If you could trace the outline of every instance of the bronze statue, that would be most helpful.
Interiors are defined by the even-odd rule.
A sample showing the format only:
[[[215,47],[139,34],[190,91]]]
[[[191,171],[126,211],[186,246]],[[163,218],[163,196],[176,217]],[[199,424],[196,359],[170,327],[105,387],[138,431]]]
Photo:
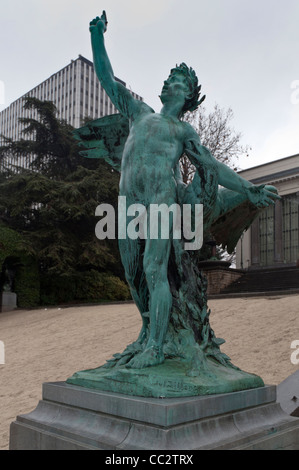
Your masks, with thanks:
[[[107,28],[107,19],[104,11],[101,18],[97,17],[90,24],[90,29],[95,69],[100,82],[120,114],[106,117],[89,123],[75,133],[81,144],[88,149],[81,153],[88,158],[103,158],[120,172],[119,195],[125,197],[129,205],[138,203],[147,208],[154,204],[179,205],[203,205],[203,235],[211,233],[218,244],[222,244],[229,252],[233,250],[243,231],[248,228],[261,209],[273,203],[279,197],[275,188],[271,186],[256,186],[245,180],[227,166],[215,159],[207,148],[201,145],[200,138],[191,125],[181,120],[185,112],[195,110],[206,97],[200,98],[200,88],[195,72],[184,63],[172,69],[168,78],[164,83],[161,94],[162,109],[158,114],[145,103],[134,98],[130,92],[115,77],[104,45],[104,34]],[[109,377],[113,374],[132,373],[141,370],[150,377],[159,366],[163,377],[168,369],[174,374],[183,366],[185,377],[208,377],[217,384],[222,373],[217,375],[217,367],[234,372],[239,371],[219,349],[224,340],[216,338],[210,326],[205,277],[198,267],[196,251],[184,249],[183,238],[175,239],[172,235],[174,227],[170,225],[170,237],[135,239],[128,237],[119,239],[119,248],[128,283],[142,319],[142,327],[138,339],[121,353],[115,355],[106,365],[94,370],[99,380],[96,386],[94,381],[71,378],[70,382],[107,389],[101,377]],[[185,153],[197,170],[192,182],[187,185],[182,182],[179,164],[180,158]],[[245,387],[261,382],[248,373],[250,379]],[[203,391],[198,393],[213,393],[220,388],[208,386],[209,392]],[[233,388],[242,387],[239,378]],[[232,391],[224,385],[220,390]],[[135,394],[147,393],[144,388]],[[193,393],[180,391],[183,395]]]

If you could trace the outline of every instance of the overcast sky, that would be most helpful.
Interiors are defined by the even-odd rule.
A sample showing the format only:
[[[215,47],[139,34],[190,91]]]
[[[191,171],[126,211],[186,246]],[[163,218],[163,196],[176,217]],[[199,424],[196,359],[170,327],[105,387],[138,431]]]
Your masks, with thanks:
[[[65,66],[80,54],[92,60],[89,27],[89,21],[106,10],[109,23],[105,39],[115,75],[123,80],[151,106],[158,112],[161,107],[158,97],[164,80],[173,66],[183,62],[195,69],[206,97],[205,106],[210,111],[216,102],[223,109],[232,108],[234,115],[232,125],[235,130],[242,133],[242,143],[252,147],[249,157],[239,160],[239,167],[243,169],[299,153],[299,0],[252,0],[246,2],[242,0],[152,0],[2,0],[0,14],[0,84],[4,84],[5,97],[0,91],[0,111],[22,95]]]

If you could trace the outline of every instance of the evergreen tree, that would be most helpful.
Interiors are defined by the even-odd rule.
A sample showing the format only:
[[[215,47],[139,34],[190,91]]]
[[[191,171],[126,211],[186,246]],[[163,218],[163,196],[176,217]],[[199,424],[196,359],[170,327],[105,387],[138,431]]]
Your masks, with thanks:
[[[6,144],[0,150],[3,159],[15,162],[20,154],[28,158],[28,168],[20,168],[16,165],[17,171],[2,171],[0,182],[0,220],[2,224],[13,229],[22,235],[28,253],[38,260],[42,286],[45,278],[53,287],[53,278],[63,278],[68,284],[77,282],[77,290],[84,294],[84,289],[79,284],[92,275],[94,284],[93,299],[104,295],[105,285],[101,288],[103,292],[98,292],[96,279],[104,281],[103,275],[107,276],[111,282],[114,276],[124,278],[116,240],[98,240],[95,235],[95,226],[98,220],[95,216],[95,208],[102,203],[109,203],[116,206],[118,191],[118,176],[105,161],[85,159],[79,155],[79,149],[72,133],[73,127],[57,118],[57,112],[53,103],[47,101],[42,102],[34,98],[26,98],[25,107],[37,111],[37,119],[29,118],[22,118],[25,127],[23,132],[27,138],[15,142],[6,138]],[[128,290],[120,283],[119,288],[124,296],[128,296]],[[73,296],[78,296],[74,291]]]

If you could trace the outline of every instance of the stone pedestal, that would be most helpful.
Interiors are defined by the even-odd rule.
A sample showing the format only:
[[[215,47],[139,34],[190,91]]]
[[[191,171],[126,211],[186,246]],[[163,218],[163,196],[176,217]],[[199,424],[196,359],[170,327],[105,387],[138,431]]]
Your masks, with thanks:
[[[299,417],[299,370],[298,370],[288,377],[278,385],[277,390],[277,397],[280,403],[282,409],[288,414],[295,417]]]
[[[10,292],[3,292],[1,293],[0,294],[0,312],[5,312],[13,310],[17,308],[17,297],[16,293]]]
[[[43,396],[36,409],[27,415],[21,415],[11,424],[10,443],[10,450],[172,450],[245,449],[250,450],[299,449],[299,420],[284,413],[276,400],[276,386],[267,386],[238,392],[216,395],[165,399],[136,397],[95,390],[60,382],[43,384]]]
[[[207,291],[208,295],[213,295],[218,294],[224,289],[234,282],[238,280],[244,273],[244,271],[236,269],[230,268],[231,263],[229,262],[218,260],[209,260],[198,263],[198,267],[203,271],[208,280],[208,284]]]

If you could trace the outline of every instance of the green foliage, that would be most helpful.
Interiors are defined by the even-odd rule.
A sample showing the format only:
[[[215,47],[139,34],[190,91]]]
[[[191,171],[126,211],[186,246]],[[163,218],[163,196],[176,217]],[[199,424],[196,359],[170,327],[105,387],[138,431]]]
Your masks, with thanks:
[[[72,135],[73,128],[64,121],[57,118],[57,110],[53,102],[49,101],[41,101],[34,97],[26,97],[24,100],[24,109],[31,111],[35,109],[38,115],[38,119],[28,118],[20,118],[19,120],[24,126],[23,134],[27,138],[14,141],[4,136],[5,145],[0,148],[0,155],[5,160],[9,159],[9,167],[15,160],[16,166],[20,155],[27,158],[29,168],[33,170],[41,172],[49,177],[57,179],[62,179],[75,170],[82,159],[79,155],[76,143]],[[93,163],[87,163],[86,166],[93,167]]]
[[[14,281],[14,289],[17,294],[17,301],[18,307],[25,308],[38,306],[40,302],[40,283],[38,265],[37,260],[29,256],[22,256],[19,261],[19,264],[16,271],[16,275]]]
[[[128,300],[130,297],[130,292],[127,285],[117,277],[111,274],[103,273],[93,270],[92,270],[79,277],[77,295],[80,300],[86,298],[89,302],[93,302],[109,300]]]
[[[61,304],[65,303],[74,302],[78,303],[82,302],[93,303],[104,301],[109,301],[114,300],[123,301],[131,299],[128,285],[118,277],[114,275],[91,270],[84,273],[77,273],[71,276],[54,276],[50,274],[44,275],[41,279],[41,303],[45,305]]]
[[[0,271],[1,273],[2,266],[6,258],[15,254],[21,249],[22,245],[22,240],[20,235],[15,231],[7,227],[0,225]]]
[[[29,307],[38,306],[40,297],[39,288],[39,275],[37,261],[32,257],[24,254],[24,250],[26,250],[26,246],[20,234],[14,230],[4,226],[0,226],[0,273],[4,268],[4,264],[15,272],[14,283],[13,289],[17,294],[18,307]]]
[[[85,159],[79,155],[80,149],[73,136],[73,128],[56,117],[56,109],[52,102],[42,102],[34,98],[26,98],[25,107],[37,110],[38,120],[27,118],[21,121],[26,125],[24,133],[29,139],[22,139],[14,142],[10,139],[6,139],[6,145],[0,148],[0,157],[11,164],[15,163],[18,171],[12,172],[2,166],[0,177],[0,222],[21,237],[25,253],[37,260],[41,283],[41,299],[43,303],[51,303],[93,299],[113,299],[120,295],[123,299],[127,294],[120,279],[124,277],[116,240],[98,240],[95,235],[95,227],[98,219],[95,215],[95,208],[102,203],[117,204],[119,177],[105,161]],[[31,301],[29,294],[30,288],[25,286],[21,271],[17,280],[20,291],[22,305],[36,304],[37,293],[32,291]],[[17,168],[18,155],[28,156],[28,169]],[[88,282],[93,283],[88,294],[84,293]],[[0,263],[1,261],[1,247],[4,242],[0,231]],[[6,250],[3,259],[11,252]],[[33,284],[28,278],[28,286]],[[112,273],[112,277],[108,276],[107,272]],[[83,282],[84,275],[88,279]],[[96,282],[100,283],[96,289]],[[37,287],[39,282],[36,277]],[[89,279],[87,273],[91,273]]]

